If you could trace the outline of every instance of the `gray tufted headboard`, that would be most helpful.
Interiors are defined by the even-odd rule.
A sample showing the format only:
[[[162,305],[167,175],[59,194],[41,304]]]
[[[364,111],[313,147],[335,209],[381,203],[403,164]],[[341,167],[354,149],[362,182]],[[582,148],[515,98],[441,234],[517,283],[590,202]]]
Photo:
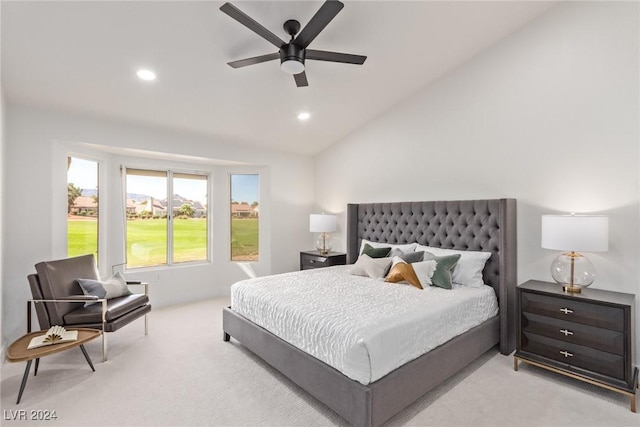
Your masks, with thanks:
[[[347,263],[354,263],[358,256],[361,240],[399,244],[416,242],[422,245],[452,249],[482,251],[492,252],[483,272],[485,283],[493,287],[499,300],[500,312],[500,351],[504,354],[508,354],[515,349],[515,296],[517,259],[516,238],[516,199],[491,199],[484,200],[377,203],[349,204],[347,208]]]

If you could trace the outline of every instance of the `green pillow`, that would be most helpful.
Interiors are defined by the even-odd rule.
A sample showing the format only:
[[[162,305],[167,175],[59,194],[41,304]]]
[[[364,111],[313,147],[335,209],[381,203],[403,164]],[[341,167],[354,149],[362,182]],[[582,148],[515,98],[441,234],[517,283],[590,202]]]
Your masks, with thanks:
[[[365,244],[363,249],[362,254],[365,254],[372,258],[383,258],[388,256],[391,250],[391,247],[386,247],[374,248],[370,245],[369,244]]]
[[[452,289],[452,271],[460,258],[461,254],[456,254],[445,256],[436,256],[426,250],[424,253],[424,261],[429,261],[433,260],[436,261],[436,267],[432,277],[431,278],[431,285],[440,287],[446,289]]]

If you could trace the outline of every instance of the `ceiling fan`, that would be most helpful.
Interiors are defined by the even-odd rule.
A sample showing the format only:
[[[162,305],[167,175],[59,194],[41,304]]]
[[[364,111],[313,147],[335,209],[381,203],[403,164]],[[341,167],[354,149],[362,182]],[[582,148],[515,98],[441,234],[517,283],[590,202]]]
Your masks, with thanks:
[[[233,61],[227,64],[234,68],[238,68],[277,59],[281,60],[281,69],[287,73],[293,74],[297,87],[309,86],[305,71],[305,60],[317,60],[361,65],[366,61],[366,56],[348,54],[335,52],[307,49],[309,45],[345,5],[340,1],[328,0],[320,8],[305,27],[300,32],[301,24],[296,20],[287,20],[284,24],[284,30],[292,37],[287,43],[233,5],[228,2],[221,6],[220,10],[245,26],[278,48],[280,52]]]

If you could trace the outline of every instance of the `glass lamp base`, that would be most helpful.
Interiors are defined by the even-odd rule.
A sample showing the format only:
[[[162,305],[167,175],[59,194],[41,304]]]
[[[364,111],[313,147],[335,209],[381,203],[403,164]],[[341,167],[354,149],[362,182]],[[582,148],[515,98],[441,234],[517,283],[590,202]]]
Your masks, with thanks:
[[[571,252],[562,254],[555,258],[551,266],[551,275],[556,282],[562,285],[565,292],[574,293],[579,293],[582,289],[591,285],[594,281],[596,276],[594,266],[587,258],[576,252]]]
[[[331,240],[329,234],[325,233],[321,233],[318,238],[316,242],[316,249],[323,255],[327,255],[330,251],[332,247]]]

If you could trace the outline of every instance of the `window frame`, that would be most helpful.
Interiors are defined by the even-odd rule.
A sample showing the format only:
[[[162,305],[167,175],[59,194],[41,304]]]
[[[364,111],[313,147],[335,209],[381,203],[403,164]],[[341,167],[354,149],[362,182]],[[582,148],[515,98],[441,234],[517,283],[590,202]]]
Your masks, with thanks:
[[[106,246],[106,212],[105,203],[98,202],[97,236],[96,261],[99,265],[104,265],[108,256],[108,250]],[[104,159],[84,153],[79,153],[76,151],[66,151],[66,155],[65,160],[68,161],[68,158],[75,158],[86,161],[95,162],[97,166],[97,185],[98,197],[103,198],[105,193],[106,181],[106,169]],[[69,242],[68,237],[68,219],[65,209],[64,245],[64,253],[67,258],[69,256],[68,249]],[[68,165],[66,168],[65,180],[68,186]],[[66,187],[65,185],[65,191],[68,191]]]
[[[172,268],[179,268],[185,266],[212,264],[212,246],[213,242],[211,205],[209,202],[212,196],[212,189],[213,183],[212,172],[207,170],[200,170],[181,167],[164,167],[156,165],[130,165],[121,164],[121,169],[123,208],[122,214],[124,225],[123,233],[124,265],[125,271],[137,272],[149,270]],[[127,198],[127,170],[133,170],[166,173],[167,187],[167,200],[171,200],[167,207],[166,240],[166,263],[136,267],[130,267],[128,264],[127,243],[128,239],[127,232],[126,204]],[[174,251],[174,247],[173,223],[174,219],[173,208],[173,185],[174,174],[181,175],[193,175],[204,176],[206,181],[207,206],[206,209],[206,258],[192,261],[175,262],[173,259]]]
[[[265,229],[263,231],[263,212],[260,212],[258,216],[258,260],[234,260],[232,246],[232,226],[231,222],[233,218],[231,210],[232,202],[232,175],[256,175],[258,178],[258,185],[257,192],[259,200],[257,201],[262,210],[263,204],[263,179],[266,174],[260,169],[248,168],[246,169],[238,169],[228,170],[226,174],[226,213],[227,235],[228,241],[226,242],[227,252],[226,258],[228,262],[238,264],[245,264],[249,263],[256,264],[260,264],[263,259],[263,246]]]

